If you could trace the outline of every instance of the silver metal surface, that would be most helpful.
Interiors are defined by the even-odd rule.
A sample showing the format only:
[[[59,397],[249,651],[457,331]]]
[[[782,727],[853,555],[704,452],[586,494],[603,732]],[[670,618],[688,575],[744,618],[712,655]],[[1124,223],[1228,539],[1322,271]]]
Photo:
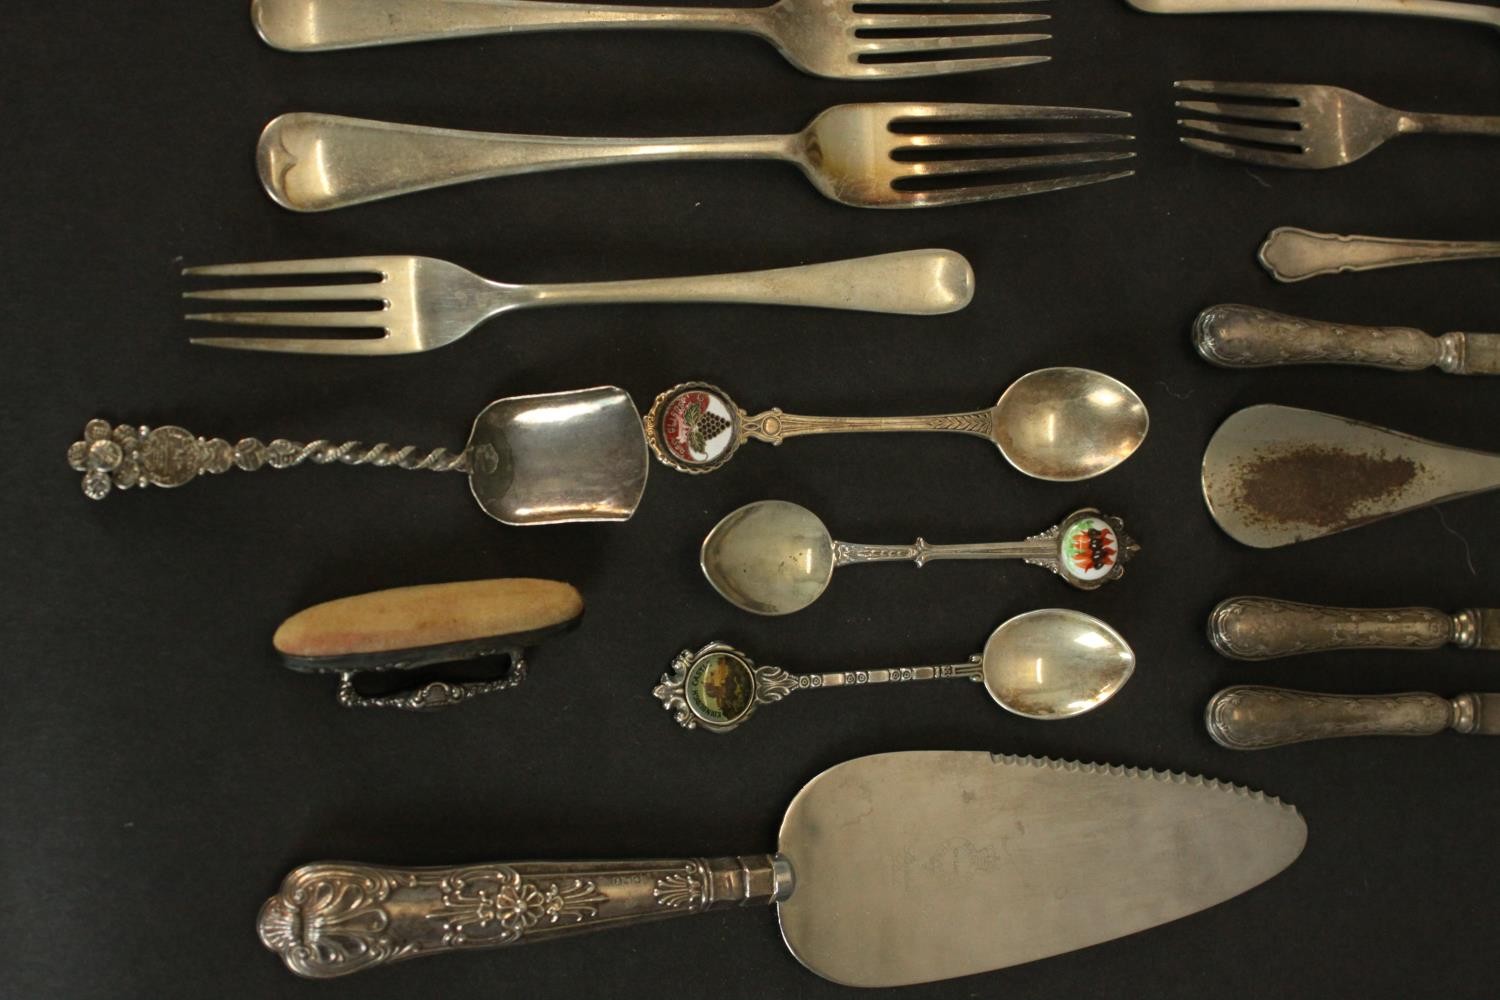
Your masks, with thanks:
[[[1134,673],[1135,655],[1126,641],[1106,623],[1073,610],[1041,609],[1016,616],[994,630],[982,651],[963,663],[794,675],[777,666],[757,666],[747,654],[724,643],[712,643],[695,652],[683,649],[652,692],[681,727],[719,733],[731,732],[750,718],[760,706],[778,702],[794,691],[955,678],[982,681],[993,700],[1004,709],[1023,718],[1047,720],[1071,718],[1095,709],[1113,697]]]
[[[1050,570],[1078,589],[1091,590],[1123,575],[1125,565],[1139,550],[1140,546],[1123,531],[1123,522],[1091,508],[1076,511],[1051,528],[1018,542],[933,545],[920,538],[913,545],[873,545],[835,541],[813,511],[786,501],[772,500],[751,503],[725,516],[706,537],[700,549],[700,568],[718,593],[739,608],[761,615],[784,615],[804,609],[820,597],[829,584],[834,570],[842,566],[894,561],[913,562],[919,567],[937,559],[1018,559]]]
[[[1353,608],[1316,605],[1256,596],[1239,596],[1221,601],[1210,614],[1207,629],[1210,642],[1222,656],[1239,660],[1260,660],[1334,650],[1434,650],[1448,645],[1468,649],[1497,649],[1494,619],[1500,616],[1500,609],[1468,609],[1452,614],[1425,607],[1383,608]]]
[[[1232,414],[1216,431],[1205,450],[1200,481],[1211,516],[1227,534],[1248,546],[1267,549],[1320,537],[1398,514],[1500,487],[1500,455],[1449,446],[1331,414],[1277,405],[1257,405]]]
[[[798,960],[824,978],[851,985],[880,986],[925,982],[1002,968],[1109,940],[1197,912],[1252,888],[1296,860],[1307,832],[1296,810],[1258,792],[1205,779],[1127,768],[993,755],[982,752],[897,752],[852,760],[819,774],[794,797],[781,827],[779,854],[616,862],[504,862],[445,868],[390,868],[329,861],[293,870],[259,912],[259,939],[301,977],[330,978],[423,955],[524,943],[722,908],[776,901],[784,938]]]
[[[1133,7],[1146,13],[1163,14],[1273,13],[1310,12],[1373,14],[1387,14],[1450,19],[1500,28],[1500,10],[1488,4],[1459,2],[1452,0],[1125,0]]]
[[[659,460],[678,471],[694,474],[713,471],[727,462],[748,438],[778,445],[788,438],[808,434],[933,431],[965,434],[991,440],[1015,469],[1033,478],[1056,481],[1079,481],[1105,473],[1131,456],[1146,437],[1150,422],[1144,403],[1128,386],[1102,373],[1080,368],[1056,367],[1033,371],[1016,380],[991,408],[971,412],[911,417],[826,417],[785,414],[777,407],[751,416],[718,387],[702,382],[682,383],[660,394],[645,417],[648,442]]]
[[[724,302],[796,306],[932,316],[962,309],[973,297],[973,272],[966,258],[952,250],[924,249],[780,269],[728,274],[553,285],[514,285],[490,281],[446,261],[415,256],[379,256],[254,263],[186,268],[184,275],[235,278],[297,275],[366,275],[368,283],[235,288],[184,293],[184,298],[239,303],[299,302],[338,303],[326,312],[236,311],[190,314],[188,320],[263,326],[366,328],[383,334],[354,338],[194,337],[194,344],[253,350],[336,355],[385,355],[424,352],[451,344],[488,319],[505,312],[535,306],[670,302]]]
[[[1467,693],[1448,699],[1429,693],[1416,692],[1388,695],[1346,695],[1291,690],[1273,687],[1243,685],[1224,689],[1211,698],[1205,712],[1205,725],[1212,739],[1228,749],[1245,750],[1263,749],[1312,740],[1360,736],[1428,736],[1450,729],[1463,734],[1500,735],[1500,693]]]
[[[902,5],[884,0],[783,0],[764,7],[663,7],[541,2],[537,0],[254,0],[251,9],[255,29],[268,44],[287,51],[315,51],[489,34],[514,34],[552,30],[659,29],[736,32],[754,35],[772,43],[789,62],[808,73],[837,79],[882,79],[940,75],[1021,66],[1048,61],[1044,55],[1001,56],[991,49],[1048,40],[1048,34],[1008,32],[1014,25],[1049,20],[1049,14],[1004,12],[1016,3],[1033,3],[1039,0],[981,0],[954,14],[941,0],[910,0]],[[903,61],[877,61],[894,55]]]
[[[1369,366],[1398,371],[1416,371],[1435,366],[1444,372],[1469,375],[1500,375],[1500,334],[1452,332],[1436,337],[1412,328],[1359,326],[1304,319],[1246,305],[1222,304],[1201,311],[1193,327],[1193,341],[1201,357],[1213,364],[1228,368],[1249,368],[1301,364],[1344,364]]]
[[[1263,268],[1277,280],[1288,283],[1343,272],[1359,272],[1397,266],[1500,257],[1500,241],[1449,241],[1415,240],[1320,233],[1292,227],[1279,227],[1271,231],[1256,255]]]
[[[644,490],[650,463],[639,417],[628,394],[615,386],[501,399],[491,403],[477,416],[466,449],[457,455],[440,448],[424,453],[412,447],[319,440],[306,443],[277,439],[267,444],[250,437],[231,445],[226,439],[204,439],[180,427],[111,427],[106,420],[89,421],[82,439],[68,450],[69,466],[83,473],[82,490],[92,499],[102,499],[115,489],[181,486],[202,474],[220,474],[236,467],[246,471],[290,468],[309,461],[322,466],[333,463],[467,473],[472,494],[487,514],[509,525],[627,520],[634,512]]]
[[[1130,176],[1134,171],[1083,173],[1058,172],[1078,165],[1129,159],[1133,151],[1099,149],[1068,151],[1077,147],[1130,141],[1133,136],[1061,131],[996,131],[996,127],[1025,123],[1128,118],[1127,112],[1074,108],[963,103],[889,103],[842,104],[823,111],[801,132],[788,135],[609,138],[482,133],[373,121],[315,113],[287,113],[269,123],[259,139],[257,161],[262,186],[278,204],[299,212],[323,211],[457,183],[543,171],[620,163],[686,159],[769,159],[793,163],[825,197],[854,207],[911,208],[965,204],[1073,188]],[[1016,170],[1048,175],[1006,183],[999,177]],[[953,132],[954,124],[972,131]]]
[[[1397,135],[1422,133],[1500,136],[1500,117],[1404,112],[1385,107],[1349,90],[1332,86],[1199,81],[1177,81],[1176,88],[1230,100],[1226,101],[1178,101],[1175,106],[1182,111],[1215,116],[1215,120],[1181,119],[1179,126],[1212,137],[1184,136],[1180,141],[1198,151],[1261,166],[1308,169],[1325,169],[1353,163]]]
[[[796,869],[796,891],[777,907],[785,941],[801,962],[821,976],[850,986],[878,987],[912,984],[1004,968],[1099,943],[1195,913],[1254,887],[1287,867],[1302,851],[1307,829],[1295,809],[1255,792],[1199,778],[1108,766],[966,752],[880,754],[836,766],[810,782],[793,802],[781,827],[780,851]]]

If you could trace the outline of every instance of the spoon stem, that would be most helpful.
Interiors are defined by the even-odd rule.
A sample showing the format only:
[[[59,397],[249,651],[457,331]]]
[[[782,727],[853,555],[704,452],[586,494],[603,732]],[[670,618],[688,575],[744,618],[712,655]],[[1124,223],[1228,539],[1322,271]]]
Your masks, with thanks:
[[[1053,565],[1056,561],[1057,545],[1055,539],[1047,538],[1016,542],[1000,542],[932,545],[920,537],[912,545],[874,545],[838,541],[834,541],[834,566],[897,561],[914,563],[919,567],[930,561],[943,559],[962,560],[1007,559],[1041,560]]]
[[[828,417],[785,414],[778,407],[744,418],[742,431],[746,437],[778,445],[786,438],[803,435],[843,433],[894,432],[952,432],[987,438],[991,437],[993,425],[993,409],[959,413],[921,416],[891,417]]]

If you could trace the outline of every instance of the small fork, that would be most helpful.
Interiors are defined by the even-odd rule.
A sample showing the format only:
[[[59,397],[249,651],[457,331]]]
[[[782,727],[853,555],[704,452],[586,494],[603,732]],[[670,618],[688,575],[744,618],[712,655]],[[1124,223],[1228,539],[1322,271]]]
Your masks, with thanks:
[[[985,104],[885,102],[837,105],[822,112],[803,131],[787,135],[719,136],[644,139],[568,137],[487,133],[431,128],[312,113],[292,113],[275,118],[262,133],[258,147],[258,169],[263,186],[276,203],[296,211],[323,211],[466,181],[585,166],[681,159],[772,159],[794,163],[823,195],[854,207],[903,208],[957,205],[1066,189],[1130,176],[1134,171],[1056,174],[1053,168],[1133,158],[1130,151],[1037,152],[1051,148],[1130,141],[1131,135],[1048,131],[1035,132],[987,131],[1010,122],[1129,118],[1128,112],[1079,108]],[[1002,183],[993,176],[1014,171],[1046,174]],[[974,126],[978,131],[954,132],[953,127]]]
[[[1178,109],[1230,120],[1181,119],[1178,123],[1182,128],[1216,137],[1183,136],[1180,141],[1197,151],[1258,165],[1323,170],[1357,161],[1396,135],[1420,132],[1500,136],[1500,118],[1396,111],[1348,90],[1332,86],[1198,81],[1176,82],[1178,89],[1229,99],[1233,102],[1187,100],[1175,102]]]
[[[926,249],[780,269],[732,274],[574,284],[522,285],[495,283],[441,259],[411,256],[372,256],[189,267],[186,276],[238,278],[284,276],[366,276],[364,283],[273,287],[247,287],[185,292],[184,299],[248,303],[316,302],[344,307],[317,311],[235,311],[191,314],[189,320],[245,325],[382,330],[380,335],[348,338],[194,337],[194,344],[251,350],[328,355],[393,355],[430,351],[454,342],[494,315],[529,306],[640,302],[732,302],[817,307],[915,315],[945,314],[965,307],[972,297],[973,273],[967,259],[952,250]]]

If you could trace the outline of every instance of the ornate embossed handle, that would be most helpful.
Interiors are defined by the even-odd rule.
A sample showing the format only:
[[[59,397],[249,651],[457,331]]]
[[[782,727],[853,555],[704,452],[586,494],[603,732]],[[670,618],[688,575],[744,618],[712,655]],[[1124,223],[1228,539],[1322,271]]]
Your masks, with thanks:
[[[1241,596],[1221,601],[1208,618],[1208,637],[1215,650],[1227,658],[1242,660],[1263,660],[1299,654],[1348,649],[1435,649],[1451,643],[1464,649],[1477,646],[1484,622],[1481,610],[1470,609],[1451,615],[1435,609],[1421,607],[1370,609],[1322,606],[1263,597]]]
[[[1418,692],[1389,695],[1349,695],[1317,693],[1262,686],[1236,686],[1222,690],[1209,701],[1204,718],[1209,735],[1224,748],[1243,750],[1263,749],[1311,740],[1358,736],[1431,736],[1449,728],[1461,733],[1495,734],[1495,723],[1485,724],[1484,711],[1491,696],[1464,693],[1450,700],[1434,694]]]
[[[261,909],[257,924],[261,943],[279,955],[293,973],[310,978],[331,978],[421,955],[523,943],[722,908],[774,902],[789,897],[794,882],[790,865],[775,855],[695,859],[598,862],[532,862],[482,864],[462,867],[402,869],[343,863],[316,863],[295,869]]]
[[[354,440],[338,444],[322,439],[306,443],[277,439],[265,444],[254,438],[245,438],[232,445],[226,440],[201,438],[180,427],[111,426],[106,420],[96,419],[86,424],[83,439],[70,446],[67,456],[70,467],[83,474],[82,487],[86,496],[99,501],[113,490],[152,486],[168,488],[184,485],[201,474],[222,474],[234,468],[252,472],[267,466],[283,470],[310,461],[319,465],[337,463],[418,470],[469,472],[468,452],[455,454],[441,448],[423,452],[412,446],[397,448],[381,442],[368,446]]]
[[[1202,357],[1220,367],[1243,368],[1303,364],[1352,364],[1414,372],[1434,365],[1449,373],[1461,371],[1464,352],[1463,333],[1450,333],[1438,338],[1412,328],[1354,326],[1304,319],[1244,305],[1224,304],[1208,308],[1199,315],[1193,327],[1194,344]]]
[[[1363,236],[1317,233],[1293,227],[1279,227],[1271,232],[1259,251],[1258,260],[1275,279],[1284,282],[1294,282],[1317,276],[1439,261],[1500,257],[1500,242],[1446,241],[1409,240]]]

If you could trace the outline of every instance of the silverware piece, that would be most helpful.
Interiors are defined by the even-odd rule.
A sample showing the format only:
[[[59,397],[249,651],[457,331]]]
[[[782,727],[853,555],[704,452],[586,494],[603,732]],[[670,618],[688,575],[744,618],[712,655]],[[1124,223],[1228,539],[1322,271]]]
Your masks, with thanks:
[[[843,566],[892,561],[913,562],[919,567],[939,559],[1018,559],[1048,569],[1079,590],[1092,590],[1123,575],[1125,565],[1139,550],[1139,545],[1124,532],[1121,521],[1090,508],[1073,512],[1059,524],[1019,542],[933,545],[920,538],[912,545],[872,545],[835,541],[814,512],[787,501],[769,500],[749,504],[725,516],[706,537],[700,549],[700,568],[715,590],[736,607],[761,615],[782,615],[800,611],[818,599],[826,589],[835,570]]]
[[[1271,231],[1258,252],[1259,263],[1277,280],[1287,283],[1343,272],[1358,272],[1390,267],[1437,262],[1493,258],[1500,257],[1500,241],[1432,241],[1318,233],[1292,227],[1279,227]]]
[[[1236,412],[1221,425],[1208,444],[1202,464],[1202,489],[1212,518],[1233,539],[1252,547],[1271,548],[1317,538],[1446,501],[1500,488],[1500,455],[1441,444],[1343,417],[1281,405],[1257,405]]]
[[[885,753],[844,762],[816,776],[793,798],[780,827],[778,853],[633,861],[492,862],[458,867],[392,868],[344,862],[314,863],[293,870],[259,912],[259,938],[298,976],[328,978],[426,955],[532,942],[710,910],[775,903],[783,937],[794,957],[818,976],[849,986],[888,987],[966,976],[1037,960],[1144,930],[1206,909],[1264,882],[1291,864],[1304,848],[1307,826],[1294,808],[1258,792],[1214,780],[1124,767],[958,751]],[[560,815],[577,815],[578,802],[566,800]],[[681,960],[680,953],[663,952],[661,962]]]
[[[683,159],[765,159],[792,162],[825,197],[855,207],[906,208],[957,205],[1073,188],[1130,176],[1134,171],[1058,174],[1052,169],[1131,158],[1131,151],[1035,152],[1041,150],[1130,141],[1130,135],[1069,132],[993,132],[1001,123],[1128,118],[1127,112],[1074,108],[961,103],[889,103],[842,104],[825,110],[801,132],[788,135],[675,137],[638,139],[497,134],[415,126],[312,113],[290,113],[271,121],[260,137],[257,160],[262,185],[277,204],[296,211],[323,211],[457,183],[550,170],[623,163]],[[1008,171],[1053,174],[1010,182],[996,182]],[[948,126],[975,125],[980,131],[954,132]]]
[[[1385,695],[1328,694],[1262,686],[1242,685],[1224,689],[1211,698],[1205,712],[1205,724],[1210,736],[1220,745],[1233,750],[1257,750],[1313,740],[1359,736],[1429,736],[1451,729],[1461,734],[1500,735],[1500,693],[1463,693],[1451,699],[1420,692]]]
[[[1163,14],[1274,13],[1298,12],[1388,14],[1438,18],[1462,21],[1500,28],[1500,11],[1488,4],[1457,2],[1453,0],[1125,0],[1133,7],[1146,13]]]
[[[926,249],[779,269],[729,274],[570,284],[518,285],[493,282],[448,262],[427,257],[377,256],[205,266],[184,269],[185,276],[238,278],[285,275],[365,275],[375,280],[364,283],[278,287],[251,287],[185,292],[183,298],[241,303],[302,302],[365,304],[367,308],[320,311],[234,311],[190,314],[186,319],[219,323],[280,326],[382,329],[384,335],[356,338],[193,337],[194,344],[251,350],[340,355],[386,355],[424,352],[451,344],[485,321],[502,313],[533,306],[667,302],[725,302],[813,307],[917,315],[943,314],[964,308],[973,296],[973,272],[966,258],[952,250]]]
[[[1466,609],[1453,614],[1426,607],[1378,608],[1353,608],[1316,605],[1257,596],[1238,596],[1219,602],[1208,618],[1208,637],[1214,649],[1227,658],[1250,661],[1337,650],[1431,650],[1450,645],[1465,649],[1500,650],[1500,609]]]
[[[1500,334],[1452,332],[1436,337],[1413,328],[1356,326],[1300,318],[1245,305],[1220,304],[1201,311],[1193,327],[1193,341],[1200,355],[1210,363],[1227,368],[1252,368],[1282,365],[1315,364],[1361,365],[1399,371],[1418,371],[1434,366],[1447,373],[1470,375],[1500,375]]]
[[[787,414],[776,408],[751,415],[739,407],[723,390],[704,382],[682,383],[659,395],[645,416],[647,439],[658,460],[678,471],[693,474],[710,472],[724,465],[748,438],[779,445],[787,438],[810,434],[885,432],[944,432],[965,434],[990,440],[1015,469],[1036,479],[1073,482],[1105,473],[1130,457],[1145,439],[1150,423],[1144,403],[1128,386],[1103,373],[1072,367],[1055,367],[1028,372],[1006,389],[994,407],[970,412],[910,417],[824,417]]]
[[[177,426],[136,427],[94,419],[68,451],[69,466],[83,474],[83,491],[97,501],[116,489],[183,486],[201,474],[221,474],[230,470],[287,469],[308,462],[466,473],[474,498],[489,516],[510,525],[629,520],[646,486],[649,458],[639,417],[627,392],[613,386],[565,392],[502,398],[487,405],[476,418],[465,450],[456,454],[439,447],[425,453],[411,446],[397,448],[385,443],[274,440],[267,444],[249,437],[232,444],[221,438],[205,439]]]
[[[345,708],[390,708],[426,712],[472,701],[480,696],[518,687],[528,675],[527,650],[577,626],[584,610],[581,594],[567,583],[537,579],[490,579],[395,588],[338,599],[306,608],[284,621],[273,636],[273,645],[288,668],[303,673],[333,675],[338,678],[337,701]],[[477,660],[506,662],[483,677],[453,675],[450,679],[423,679],[428,668]],[[416,687],[367,692],[368,680],[415,679]]]
[[[1200,81],[1180,81],[1173,85],[1179,89],[1230,99],[1226,101],[1177,100],[1177,109],[1230,120],[1180,119],[1177,125],[1215,138],[1181,137],[1181,142],[1197,151],[1262,166],[1321,170],[1353,163],[1397,135],[1421,133],[1500,136],[1500,117],[1409,112],[1393,110],[1351,91],[1333,86]]]
[[[982,682],[992,699],[1004,710],[1027,719],[1051,720],[1075,717],[1106,703],[1130,679],[1136,662],[1132,648],[1113,628],[1093,617],[1064,609],[1040,609],[1011,618],[992,632],[981,655],[973,655],[965,663],[888,669],[852,670],[810,675],[792,674],[777,666],[757,666],[747,654],[718,641],[695,652],[683,650],[652,692],[681,727],[719,733],[732,731],[750,718],[760,706],[772,704],[799,690],[956,678]]]
[[[560,30],[627,29],[665,29],[745,33],[770,41],[792,65],[811,74],[838,79],[888,79],[951,74],[1022,66],[1049,61],[1045,55],[1000,56],[993,49],[1049,40],[1050,34],[1006,33],[1014,25],[1050,20],[1049,14],[1004,12],[1011,5],[1039,0],[982,0],[955,14],[943,0],[858,0],[783,0],[764,7],[659,7],[540,2],[536,0],[254,0],[251,9],[255,29],[270,46],[289,51],[318,51],[468,36]]]

